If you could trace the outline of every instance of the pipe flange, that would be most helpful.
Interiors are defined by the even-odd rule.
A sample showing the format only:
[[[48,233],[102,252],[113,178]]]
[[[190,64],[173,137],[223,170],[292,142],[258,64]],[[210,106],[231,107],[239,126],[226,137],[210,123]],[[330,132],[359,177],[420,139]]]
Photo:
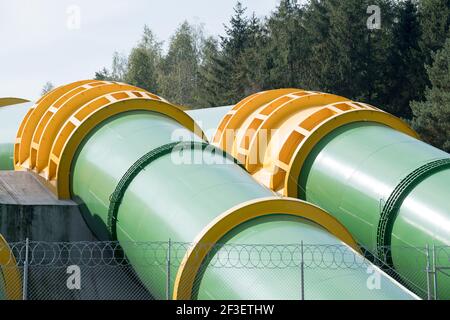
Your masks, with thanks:
[[[377,229],[377,249],[379,257],[390,266],[393,263],[391,253],[389,248],[391,243],[392,231],[393,225],[403,201],[417,184],[424,180],[424,179],[437,172],[445,169],[450,168],[450,158],[446,158],[442,159],[436,160],[427,163],[416,169],[409,174],[395,187],[382,209]]]

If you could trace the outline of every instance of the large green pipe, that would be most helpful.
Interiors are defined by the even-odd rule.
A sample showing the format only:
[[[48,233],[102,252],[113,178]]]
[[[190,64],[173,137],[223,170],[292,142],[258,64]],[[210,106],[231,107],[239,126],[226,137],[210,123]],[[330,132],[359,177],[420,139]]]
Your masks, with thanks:
[[[299,197],[318,205],[331,213],[346,226],[359,243],[373,253],[377,253],[397,270],[408,282],[421,287],[418,292],[423,296],[426,292],[426,246],[450,246],[450,155],[440,150],[385,126],[372,123],[354,123],[336,129],[319,143],[309,156],[299,179]],[[450,278],[441,273],[438,280],[439,298],[450,298]],[[392,246],[392,252],[385,250],[384,246]],[[438,263],[448,265],[448,261],[438,261]]]
[[[157,113],[143,112],[130,112],[109,119],[91,133],[79,149],[72,172],[72,194],[84,202],[86,209],[86,220],[98,236],[105,239],[118,239],[140,278],[154,296],[160,299],[165,297],[166,269],[153,254],[149,254],[137,242],[165,241],[171,239],[176,249],[182,243],[189,243],[195,240],[198,234],[218,216],[236,206],[260,198],[274,197],[274,193],[256,182],[241,168],[228,159],[224,160],[223,153],[215,153],[208,149],[191,149],[185,152],[192,159],[210,159],[198,164],[181,163],[171,154],[166,154],[139,168],[131,182],[123,184],[123,177],[137,161],[156,148],[166,145],[174,140],[174,132],[188,140],[195,141],[195,136],[175,121]],[[243,299],[266,298],[300,299],[299,268],[285,269],[258,269],[245,272],[245,269],[219,268],[207,264],[202,270],[196,285],[199,298],[218,299]],[[360,299],[410,299],[415,297],[377,268],[374,275],[381,280],[381,288],[377,290],[367,286],[367,263],[351,269],[325,269],[315,268],[307,271],[305,290],[309,298]],[[352,252],[350,248],[317,224],[298,217],[285,216],[273,211],[273,215],[251,220],[229,231],[219,242],[224,243],[277,243],[281,244],[305,242],[343,247]],[[123,194],[117,212],[111,220],[111,201],[120,188]],[[329,261],[333,258],[330,251],[319,258]],[[174,276],[180,266],[173,265],[172,269]],[[282,283],[291,285],[290,290]],[[177,256],[184,253],[177,250]]]

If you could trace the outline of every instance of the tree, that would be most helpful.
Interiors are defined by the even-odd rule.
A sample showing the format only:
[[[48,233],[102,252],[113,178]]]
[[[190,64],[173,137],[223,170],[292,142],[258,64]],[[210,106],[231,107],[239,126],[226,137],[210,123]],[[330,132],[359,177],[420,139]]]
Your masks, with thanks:
[[[113,81],[111,73],[108,69],[104,67],[99,71],[95,72],[95,74],[94,79],[104,81]]]
[[[268,59],[267,63],[269,75],[268,83],[267,87],[302,87],[305,85],[304,81],[308,66],[304,63],[309,58],[308,42],[305,35],[305,31],[302,24],[303,12],[302,8],[298,5],[298,1],[288,0],[282,0],[275,11],[266,22],[268,35],[267,44],[265,53]]]
[[[307,63],[310,70],[308,81],[312,88],[335,93],[351,98],[365,100],[370,94],[370,87],[373,75],[369,73],[367,68],[370,49],[368,43],[370,33],[366,26],[367,14],[366,16],[367,5],[365,1],[355,0],[340,1],[336,0],[323,1],[315,0],[310,3],[305,16],[305,27],[308,33],[308,41],[311,47],[311,52]]]
[[[398,21],[394,26],[393,31],[394,41],[390,56],[391,73],[386,77],[390,80],[389,101],[387,111],[404,118],[410,119],[412,115],[409,106],[410,101],[422,99],[426,84],[425,60],[419,45],[420,37],[420,24],[418,18],[416,5],[412,0],[407,0],[398,4]]]
[[[424,140],[450,153],[450,36],[446,41],[444,47],[434,55],[434,61],[431,67],[427,67],[428,76],[432,86],[426,90],[425,97],[425,101],[421,102],[412,102],[411,106],[414,117],[412,124]]]
[[[126,76],[128,72],[128,61],[126,56],[121,54],[117,52],[115,52],[113,56],[112,67],[112,78],[116,81],[122,82],[125,81]]]
[[[242,3],[238,1],[234,9],[235,14],[231,18],[229,26],[225,26],[225,30],[226,36],[221,37],[221,46],[222,50],[221,55],[223,92],[224,102],[226,104],[231,104],[245,97],[247,85],[246,72],[245,64],[243,58],[243,54],[248,47],[249,35],[249,22],[246,16],[245,17],[246,8],[242,6]]]
[[[41,94],[43,96],[45,95],[54,89],[54,85],[52,84],[53,83],[49,81],[45,83],[42,89]]]
[[[389,0],[376,0],[372,1],[350,0],[339,1],[335,0],[322,1],[318,0],[312,0],[299,10],[301,18],[299,23],[302,36],[295,42],[304,44],[294,51],[298,56],[294,59],[301,62],[296,72],[302,75],[297,80],[302,86],[309,89],[335,93],[355,100],[359,100],[378,105],[388,105],[390,87],[388,74],[391,74],[392,67],[389,63],[388,58],[394,41],[392,31],[394,18],[393,2]],[[382,16],[380,29],[369,29],[366,22],[370,16],[367,12],[369,5],[377,5],[380,9]]]
[[[221,63],[221,59],[218,42],[214,37],[208,37],[204,42],[202,48],[201,61],[199,67],[198,82],[199,80],[198,87],[199,91],[198,104],[199,107],[210,107],[223,105],[226,103],[223,99],[223,85],[221,80],[223,73],[223,66]]]
[[[421,0],[418,7],[421,27],[421,37],[420,44],[425,56],[425,60],[427,64],[430,64],[432,59],[432,53],[442,48],[449,33],[450,23],[450,0]]]
[[[124,82],[127,74],[127,64],[128,64],[126,56],[121,54],[117,52],[114,52],[112,62],[112,66],[111,71],[106,68],[104,68],[99,71],[95,73],[95,80],[113,81]]]
[[[396,115],[411,120],[410,100],[422,101],[428,82],[424,65],[431,64],[432,53],[442,47],[450,26],[450,0],[345,0],[310,0],[302,2],[294,0],[281,0],[274,12],[264,19],[246,15],[246,9],[239,0],[234,7],[234,13],[225,29],[225,34],[217,40],[211,37],[204,40],[202,28],[183,23],[171,38],[167,55],[162,53],[161,45],[147,26],[144,30],[143,37],[127,58],[115,52],[111,69],[104,68],[96,73],[96,79],[127,82],[159,94],[176,103],[196,107],[207,107],[231,104],[257,91],[283,87],[298,87],[311,90],[329,92],[376,105]],[[370,15],[367,11],[369,5],[378,5],[381,13],[381,29],[368,29],[367,22]]]
[[[254,12],[248,22],[248,37],[246,46],[241,54],[241,63],[239,71],[243,73],[240,77],[245,86],[243,92],[245,97],[254,93],[270,87],[270,71],[268,61],[269,54],[267,29],[257,17]]]
[[[157,94],[159,90],[158,85],[158,68],[161,58],[161,48],[162,44],[158,42],[152,31],[145,25],[142,38],[137,47],[132,49],[128,59],[128,70],[125,77],[126,82]]]
[[[305,78],[306,83],[305,88],[312,90],[324,90],[322,91],[332,90],[333,81],[328,80],[332,75],[333,64],[331,63],[333,54],[329,47],[330,29],[331,28],[330,21],[329,7],[327,5],[324,1],[316,0],[310,0],[305,6],[305,10],[302,24],[305,30],[305,34],[307,38],[306,42],[308,43],[309,57],[303,62],[309,66],[307,75]]]
[[[198,72],[200,49],[197,47],[198,43],[194,28],[185,21],[177,30],[173,37],[171,38],[168,53],[163,59],[161,66],[161,71],[159,77],[160,91],[161,95],[172,102],[195,108],[197,107],[198,93]]]

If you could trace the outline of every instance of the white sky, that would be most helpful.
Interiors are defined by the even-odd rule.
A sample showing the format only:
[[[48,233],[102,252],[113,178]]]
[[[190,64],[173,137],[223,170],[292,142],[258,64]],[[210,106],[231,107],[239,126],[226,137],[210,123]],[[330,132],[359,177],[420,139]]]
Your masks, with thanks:
[[[204,24],[205,32],[212,35],[222,34],[224,29],[223,24],[229,22],[236,0],[75,0],[0,0],[0,97],[11,96],[33,99],[38,98],[45,82],[50,81],[55,85],[59,85],[82,79],[92,78],[99,69],[110,66],[113,52],[128,53],[141,37],[143,27],[146,23],[156,34],[160,40],[166,42],[180,24],[185,20],[197,24]],[[273,11],[279,0],[242,0],[249,13],[254,12],[261,17]],[[79,28],[76,28],[79,9]]]

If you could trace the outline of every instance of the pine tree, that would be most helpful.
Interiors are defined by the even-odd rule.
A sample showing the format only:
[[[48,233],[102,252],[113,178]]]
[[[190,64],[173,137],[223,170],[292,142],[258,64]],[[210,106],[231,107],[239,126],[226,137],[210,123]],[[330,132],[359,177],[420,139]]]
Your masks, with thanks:
[[[335,93],[354,99],[363,100],[370,96],[370,86],[373,81],[373,75],[368,72],[368,60],[370,49],[368,42],[370,34],[366,24],[367,18],[366,12],[367,8],[366,1],[356,0],[349,0],[341,1],[337,0],[319,1],[311,1],[306,17],[305,26],[309,33],[309,41],[311,45],[311,54],[308,63],[310,70],[309,80],[313,88]]]
[[[199,107],[211,107],[225,105],[227,102],[224,97],[222,77],[223,77],[223,65],[221,59],[221,54],[218,47],[218,42],[214,37],[210,37],[205,40],[202,47],[201,62],[199,68],[199,99],[198,101]]]
[[[418,20],[416,4],[411,0],[407,0],[398,4],[398,21],[394,26],[393,32],[394,38],[394,44],[390,55],[392,71],[388,78],[391,82],[390,86],[388,111],[400,117],[411,118],[411,110],[409,106],[410,101],[422,99],[426,84],[425,60],[419,45],[420,37],[420,24]]]
[[[306,4],[303,20],[303,24],[308,45],[308,56],[304,63],[308,66],[307,70],[307,74],[305,78],[305,88],[312,90],[318,90],[327,91],[332,90],[333,81],[331,79],[333,64],[331,63],[333,54],[329,47],[330,29],[330,19],[329,8],[325,2],[320,0],[311,0]]]
[[[109,70],[105,67],[100,70],[96,72],[95,73],[94,79],[96,80],[107,81],[113,81],[112,75],[111,74]]]
[[[423,102],[414,102],[410,104],[414,115],[413,126],[418,132],[424,140],[450,153],[450,36],[445,43],[444,47],[435,54],[432,66],[427,68],[428,76],[432,87],[427,89],[425,94],[426,100]]]
[[[248,47],[249,33],[249,21],[245,15],[246,9],[241,2],[238,2],[234,8],[235,13],[230,21],[230,26],[225,27],[226,36],[221,38],[221,45],[222,49],[221,56],[221,61],[223,73],[223,82],[224,102],[227,104],[231,104],[245,97],[246,89],[247,85],[245,64],[243,58],[243,54]]]
[[[248,36],[246,48],[244,50],[241,55],[242,63],[241,70],[244,74],[243,77],[245,85],[244,91],[244,95],[247,96],[260,91],[268,87],[269,75],[267,64],[267,55],[268,51],[266,30],[260,21],[253,12],[248,24]]]
[[[425,60],[427,64],[431,64],[432,53],[442,48],[449,33],[450,23],[450,0],[421,0],[418,7],[421,27],[421,38],[420,42],[421,48],[425,55]]]
[[[270,62],[269,75],[270,73],[269,86],[274,87],[303,87],[308,66],[305,62],[309,55],[308,48],[308,44],[302,24],[303,12],[297,1],[289,0],[282,0],[276,10],[269,18],[267,22],[268,32],[269,36],[266,53]]]

